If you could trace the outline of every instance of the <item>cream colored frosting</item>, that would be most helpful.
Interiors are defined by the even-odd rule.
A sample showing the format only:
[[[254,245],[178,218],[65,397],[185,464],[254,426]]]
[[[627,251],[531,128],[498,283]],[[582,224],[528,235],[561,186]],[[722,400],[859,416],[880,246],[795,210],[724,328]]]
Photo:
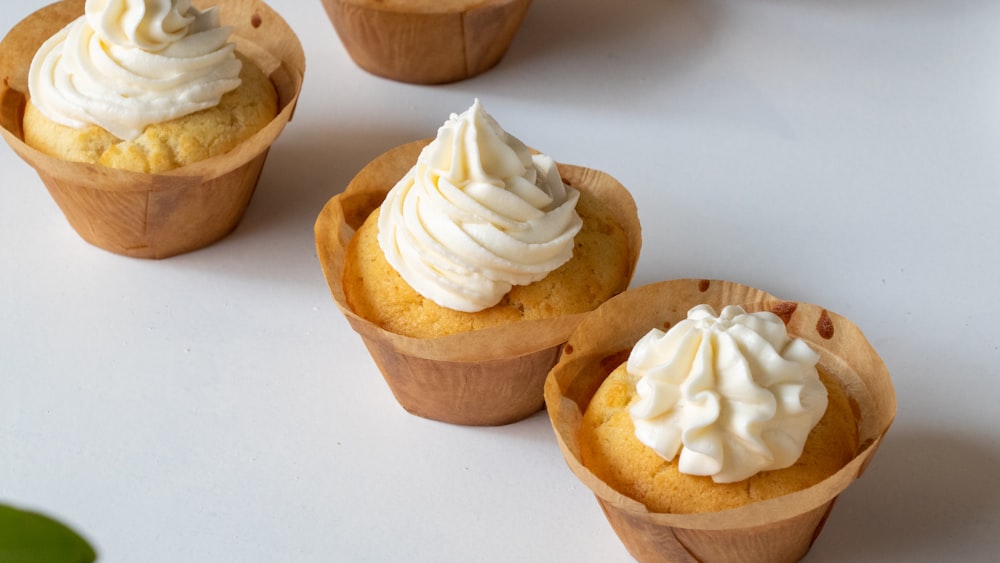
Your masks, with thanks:
[[[669,461],[679,454],[678,469],[683,473],[711,477],[717,483],[739,482],[761,471],[780,469],[792,465],[800,456],[809,433],[825,412],[829,400],[816,368],[819,357],[803,339],[789,337],[782,319],[769,312],[747,313],[739,306],[726,306],[718,317],[708,304],[691,308],[686,319],[665,332],[654,328],[635,345],[627,362],[628,372],[639,377],[636,388],[639,399],[630,408],[638,439]]]
[[[563,184],[553,159],[532,153],[521,141],[505,132],[476,99],[468,111],[451,117],[439,130],[436,138],[424,148],[411,170],[391,189],[380,209],[378,240],[388,262],[418,293],[440,305],[457,311],[474,312],[496,305],[514,285],[525,285],[541,279],[572,257],[575,236],[583,224],[575,209],[580,193]]]
[[[69,24],[45,42],[36,53],[29,70],[29,90],[32,103],[50,120],[75,128],[96,124],[122,139],[131,140],[139,136],[147,125],[165,121],[216,106],[223,95],[239,86],[241,63],[235,56],[234,45],[227,42],[232,28],[219,26],[219,17],[215,8],[202,12],[192,7],[189,0],[87,0],[84,15]]]

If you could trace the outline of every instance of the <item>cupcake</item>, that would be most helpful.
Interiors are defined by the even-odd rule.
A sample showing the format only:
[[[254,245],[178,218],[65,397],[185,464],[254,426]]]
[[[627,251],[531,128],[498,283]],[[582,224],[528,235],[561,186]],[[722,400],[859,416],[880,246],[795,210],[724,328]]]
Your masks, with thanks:
[[[388,151],[362,169],[343,193],[330,199],[315,223],[319,258],[336,303],[366,344],[397,400],[407,411],[431,419],[466,425],[501,425],[525,418],[542,407],[542,384],[568,334],[589,310],[628,287],[641,245],[637,211],[629,192],[606,173],[555,163],[548,156],[537,154],[502,129],[477,100],[467,112],[451,116],[433,140],[416,141]]]
[[[531,0],[322,0],[327,12],[347,52],[359,67],[377,76],[408,83],[433,84],[453,82],[476,76],[495,66],[504,56],[530,6]]]
[[[579,325],[545,383],[546,406],[565,460],[575,475],[593,491],[613,528],[632,555],[641,561],[795,561],[804,556],[822,527],[838,494],[863,472],[895,416],[895,396],[886,368],[859,330],[846,319],[814,305],[782,301],[756,289],[721,281],[673,280],[628,291],[606,302]]]
[[[247,207],[269,148],[292,115],[302,81],[305,59],[298,40],[284,21],[264,3],[220,0],[215,8],[197,9],[187,0],[121,1],[62,1],[34,13],[11,30],[3,42],[0,132],[16,152],[34,167],[75,230],[88,242],[110,251],[135,257],[162,258],[207,246],[233,230]]]

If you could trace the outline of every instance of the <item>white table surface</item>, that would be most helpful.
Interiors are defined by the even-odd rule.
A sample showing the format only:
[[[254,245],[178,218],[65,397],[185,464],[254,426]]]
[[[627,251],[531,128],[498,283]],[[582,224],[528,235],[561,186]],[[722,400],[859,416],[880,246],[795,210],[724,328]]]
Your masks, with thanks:
[[[368,161],[391,146],[433,134],[450,112],[465,110],[477,96],[507,130],[559,160],[607,171],[631,189],[640,207],[645,242],[634,285],[678,277],[731,279],[788,299],[818,303],[851,319],[865,331],[893,374],[900,405],[897,420],[868,473],[842,496],[807,561],[989,561],[1000,551],[1000,438],[995,424],[1000,384],[1000,225],[1000,3],[990,0],[795,0],[631,0],[536,0],[508,55],[497,68],[475,79],[436,88],[401,84],[368,75],[351,63],[318,1],[272,0],[304,43],[309,66],[297,115],[274,146],[246,218],[231,236],[210,248],[162,261],[133,260],[90,247],[73,232],[33,171],[4,145],[0,164],[0,501],[41,510],[72,524],[97,546],[102,561],[620,561],[629,559],[592,497],[563,464],[544,412],[504,428],[462,428],[415,418],[397,406],[358,338],[334,306],[318,265],[311,228],[320,208]],[[2,33],[44,2],[17,0],[0,9]]]

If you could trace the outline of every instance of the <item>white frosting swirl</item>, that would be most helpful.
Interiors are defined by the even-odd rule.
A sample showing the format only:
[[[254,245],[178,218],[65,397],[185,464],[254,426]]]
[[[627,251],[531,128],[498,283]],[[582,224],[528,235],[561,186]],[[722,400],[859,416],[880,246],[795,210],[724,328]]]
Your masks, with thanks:
[[[96,124],[122,139],[131,140],[139,136],[147,125],[165,121],[216,106],[223,95],[239,86],[241,63],[235,56],[235,46],[227,41],[232,29],[220,26],[216,9],[201,12],[191,6],[189,0],[87,0],[84,15],[69,24],[45,42],[36,53],[29,71],[29,90],[32,103],[50,120],[75,128]]]
[[[378,240],[388,262],[418,293],[440,305],[457,311],[476,312],[497,304],[514,285],[525,285],[541,279],[572,257],[575,236],[583,224],[575,208],[580,193],[563,184],[552,158],[533,154],[522,142],[505,132],[485,111],[477,98],[471,108],[460,115],[453,114],[439,130],[436,139],[423,149],[415,165],[390,191],[380,209]]]
[[[748,314],[739,306],[726,306],[718,317],[708,304],[691,308],[686,319],[665,332],[655,329],[643,337],[633,349],[627,363],[628,372],[639,377],[636,388],[639,398],[630,409],[638,439],[670,462],[680,450],[678,469],[683,473],[712,477],[717,484],[745,480],[758,472],[789,467],[800,457],[807,437],[827,408],[827,393],[815,367],[819,357],[801,338],[790,339],[780,318],[769,312]]]

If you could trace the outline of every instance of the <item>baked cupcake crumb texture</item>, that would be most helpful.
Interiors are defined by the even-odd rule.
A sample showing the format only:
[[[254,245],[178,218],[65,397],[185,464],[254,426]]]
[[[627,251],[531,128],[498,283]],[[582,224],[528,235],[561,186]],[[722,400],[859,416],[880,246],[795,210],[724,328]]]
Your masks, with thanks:
[[[475,313],[467,313],[442,307],[413,290],[386,261],[376,242],[378,209],[370,216],[350,241],[345,262],[344,283],[345,296],[350,307],[360,316],[391,332],[416,337],[430,337],[486,328],[517,321],[546,318],[589,311],[623,289],[629,275],[629,255],[626,234],[595,196],[583,189],[576,209],[584,223],[575,240],[573,258],[540,281],[525,286],[514,286],[497,305]]]
[[[826,405],[821,417],[808,433],[799,456],[788,467],[757,472],[750,477],[733,482],[715,482],[711,476],[682,472],[681,456],[665,456],[642,442],[636,433],[635,414],[642,398],[636,389],[641,377],[630,369],[628,360],[612,372],[601,385],[585,410],[579,433],[581,462],[600,479],[619,492],[644,504],[652,511],[670,513],[714,512],[780,496],[809,487],[832,475],[852,459],[858,448],[856,419],[847,395],[837,379],[820,368],[817,373],[826,395]],[[732,421],[741,419],[729,411],[748,394],[744,389],[737,399],[721,397],[722,420],[729,418],[724,430],[731,431]],[[742,444],[767,457],[759,442],[749,440],[759,421],[745,430],[736,431]],[[773,440],[791,440],[781,428],[764,437]],[[694,435],[705,434],[704,426],[694,425],[685,430]],[[669,370],[660,365],[653,377],[667,378]],[[692,417],[694,410],[663,416]],[[659,431],[669,436],[673,430],[661,426]],[[689,404],[686,408],[698,410],[698,405]],[[787,377],[787,366],[782,366],[783,374]],[[704,401],[707,396],[703,393],[697,399]],[[721,450],[730,453],[728,445]],[[685,384],[694,385],[689,378]],[[673,394],[668,388],[664,393]]]
[[[625,289],[631,276],[632,256],[625,227],[616,222],[613,210],[604,207],[596,194],[565,184],[553,159],[533,152],[517,138],[504,131],[476,100],[466,113],[452,115],[438,131],[437,137],[423,148],[411,169],[390,189],[380,207],[372,213],[354,235],[347,248],[343,281],[347,303],[356,314],[391,332],[413,337],[435,337],[522,321],[586,312]]]
[[[28,73],[29,98],[22,125],[25,142],[39,151],[66,160],[146,173],[162,172],[225,153],[267,125],[277,114],[277,93],[269,78],[247,58],[238,55],[228,38],[233,28],[221,26],[217,8],[199,10],[181,0],[126,0],[111,3],[87,0],[82,14],[45,41],[33,56]]]
[[[30,146],[47,154],[70,161],[102,165],[113,168],[146,173],[162,172],[197,162],[228,151],[267,125],[277,113],[277,94],[269,78],[253,63],[238,54],[244,63],[240,73],[241,85],[236,89],[225,94],[217,106],[168,121],[147,126],[139,137],[126,141],[95,125],[79,129],[59,124],[47,119],[29,100],[24,117],[24,140]]]
[[[709,512],[739,507],[748,503],[772,498],[809,487],[830,476],[851,460],[857,448],[857,431],[853,414],[845,392],[835,378],[821,371],[821,379],[828,392],[829,402],[826,412],[811,432],[802,455],[791,467],[759,473],[743,481],[732,483],[714,483],[710,477],[689,475],[678,472],[677,463],[665,460],[636,439],[633,422],[627,408],[635,401],[635,378],[629,375],[623,364],[611,374],[592,399],[585,413],[580,430],[580,460],[599,478],[621,493],[643,503],[652,511],[668,513]]]

